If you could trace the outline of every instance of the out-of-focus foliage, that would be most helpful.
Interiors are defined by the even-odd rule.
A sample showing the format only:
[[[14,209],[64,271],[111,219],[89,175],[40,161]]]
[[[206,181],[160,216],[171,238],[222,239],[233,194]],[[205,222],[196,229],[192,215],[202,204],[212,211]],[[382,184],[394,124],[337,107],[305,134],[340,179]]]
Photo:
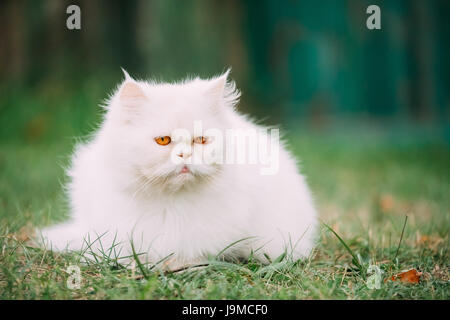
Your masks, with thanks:
[[[95,121],[96,107],[122,78],[120,67],[124,67],[136,78],[152,78],[173,81],[195,73],[205,77],[223,72],[228,66],[233,68],[232,76],[243,91],[241,109],[272,123],[280,123],[293,127],[305,122],[319,128],[331,125],[338,119],[345,117],[423,125],[448,129],[450,114],[449,18],[450,2],[445,0],[397,0],[371,1],[361,0],[281,1],[273,0],[251,1],[211,1],[139,0],[121,1],[101,0],[55,1],[18,0],[0,2],[0,139],[7,140],[17,137],[38,140],[43,137],[84,133],[85,123]],[[381,7],[382,30],[366,29],[366,7],[375,3]],[[81,30],[67,30],[66,25],[66,7],[75,3],[81,7]]]

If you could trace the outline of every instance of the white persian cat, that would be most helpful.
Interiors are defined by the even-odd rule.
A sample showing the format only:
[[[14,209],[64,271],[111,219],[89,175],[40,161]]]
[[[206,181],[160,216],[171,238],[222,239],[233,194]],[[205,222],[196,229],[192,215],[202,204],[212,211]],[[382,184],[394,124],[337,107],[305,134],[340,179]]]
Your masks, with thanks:
[[[211,256],[216,256],[231,244],[236,243],[222,253],[223,258],[245,258],[250,255],[264,263],[286,253],[294,259],[306,257],[314,246],[317,225],[316,214],[310,192],[303,176],[298,173],[296,161],[284,147],[276,144],[276,139],[271,140],[278,149],[276,154],[277,168],[265,171],[267,163],[249,162],[229,163],[216,158],[212,161],[197,161],[213,144],[217,147],[209,154],[228,154],[238,149],[227,140],[219,150],[213,139],[219,140],[221,132],[258,132],[261,141],[270,141],[269,135],[263,127],[257,125],[235,110],[239,95],[233,82],[227,81],[228,72],[211,80],[194,79],[176,83],[158,83],[133,80],[124,70],[125,79],[107,103],[104,119],[99,129],[89,142],[77,145],[68,174],[70,181],[67,188],[70,201],[71,221],[41,230],[41,238],[46,246],[55,250],[84,250],[89,245],[92,252],[107,251],[112,246],[122,256],[132,255],[131,240],[143,260],[155,262],[167,257],[166,266],[173,269],[189,265],[204,263]],[[201,133],[194,127],[200,123],[203,129]],[[268,143],[259,144],[261,150]],[[220,134],[214,137],[206,132]]]

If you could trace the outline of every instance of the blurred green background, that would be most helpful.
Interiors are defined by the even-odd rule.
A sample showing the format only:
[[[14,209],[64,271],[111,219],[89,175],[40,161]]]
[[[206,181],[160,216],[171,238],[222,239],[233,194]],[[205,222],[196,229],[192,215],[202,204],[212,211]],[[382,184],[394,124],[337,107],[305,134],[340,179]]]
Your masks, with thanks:
[[[357,0],[286,1],[150,1],[144,0],[122,1],[100,0],[67,1],[63,0],[31,1],[0,2],[0,211],[14,218],[18,212],[42,225],[42,213],[51,220],[61,218],[61,210],[55,209],[62,194],[60,183],[64,181],[63,171],[77,138],[86,136],[95,128],[101,115],[99,106],[123,78],[120,67],[124,67],[136,78],[153,78],[170,81],[179,80],[189,75],[212,76],[232,67],[232,77],[242,91],[241,110],[270,125],[280,125],[295,154],[303,160],[303,171],[307,174],[322,213],[327,216],[347,214],[361,216],[360,208],[364,208],[365,214],[381,221],[379,205],[385,197],[393,197],[407,204],[412,200],[417,210],[405,209],[397,212],[401,218],[407,211],[415,211],[418,216],[446,218],[450,204],[447,198],[450,187],[450,110],[449,22],[450,1],[396,0],[373,1]],[[368,30],[366,7],[377,3],[381,9],[382,30]],[[66,9],[72,3],[81,7],[81,30],[68,30]],[[421,203],[432,209],[422,210]],[[446,229],[449,225],[437,223]]]
[[[232,77],[243,92],[241,109],[271,124],[280,124],[289,129],[304,128],[318,132],[337,127],[346,129],[358,127],[364,131],[375,127],[396,132],[407,128],[421,136],[422,129],[434,137],[449,140],[450,101],[449,22],[450,2],[445,0],[393,0],[376,1],[354,0],[291,1],[155,1],[141,0],[121,1],[99,0],[69,1],[62,0],[30,1],[1,1],[0,8],[0,138],[2,142],[13,141],[32,143],[87,133],[98,118],[98,105],[122,78],[120,67],[127,69],[134,77],[178,80],[188,75],[197,74],[206,77],[222,72],[232,66]],[[366,7],[377,3],[381,8],[382,30],[367,30],[366,25]],[[72,3],[81,7],[81,30],[67,30],[66,25],[66,9]]]

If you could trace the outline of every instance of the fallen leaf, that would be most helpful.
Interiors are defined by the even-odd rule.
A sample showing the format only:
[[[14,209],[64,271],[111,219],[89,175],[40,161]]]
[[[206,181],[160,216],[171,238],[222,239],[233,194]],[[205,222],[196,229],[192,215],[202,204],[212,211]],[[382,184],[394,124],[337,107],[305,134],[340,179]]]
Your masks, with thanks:
[[[35,229],[29,224],[27,224],[27,225],[23,227],[18,231],[16,233],[8,234],[7,237],[22,242],[26,242],[32,239],[35,235]]]
[[[429,241],[430,240],[429,237],[430,236],[424,235],[420,237],[417,242],[419,243],[417,244],[423,244]]]
[[[418,272],[417,270],[413,269],[410,270],[405,272],[403,272],[401,273],[393,276],[386,280],[396,281],[400,281],[406,283],[419,283],[422,272]]]
[[[25,242],[31,239],[35,236],[35,230],[32,226],[28,225],[27,225],[23,227],[22,227],[16,235],[18,240],[24,242]]]
[[[423,235],[417,234],[416,244],[422,246],[426,247],[434,251],[438,250],[438,248],[441,244],[446,242],[447,240],[447,236],[445,239],[441,237],[434,235]]]
[[[387,213],[391,211],[394,207],[394,199],[391,195],[387,194],[386,195],[382,195],[379,200],[379,206],[381,210],[383,213]]]

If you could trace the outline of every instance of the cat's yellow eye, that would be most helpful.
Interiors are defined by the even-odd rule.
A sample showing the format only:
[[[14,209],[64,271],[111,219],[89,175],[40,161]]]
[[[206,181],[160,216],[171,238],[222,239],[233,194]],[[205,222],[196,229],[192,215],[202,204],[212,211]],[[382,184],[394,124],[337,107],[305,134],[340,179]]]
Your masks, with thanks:
[[[199,137],[195,137],[193,140],[194,143],[201,144],[205,144],[209,141],[208,140],[206,137],[200,136]]]
[[[161,137],[157,137],[155,138],[155,142],[160,145],[164,145],[162,146],[168,145],[171,141],[171,140],[170,136],[163,136]]]

